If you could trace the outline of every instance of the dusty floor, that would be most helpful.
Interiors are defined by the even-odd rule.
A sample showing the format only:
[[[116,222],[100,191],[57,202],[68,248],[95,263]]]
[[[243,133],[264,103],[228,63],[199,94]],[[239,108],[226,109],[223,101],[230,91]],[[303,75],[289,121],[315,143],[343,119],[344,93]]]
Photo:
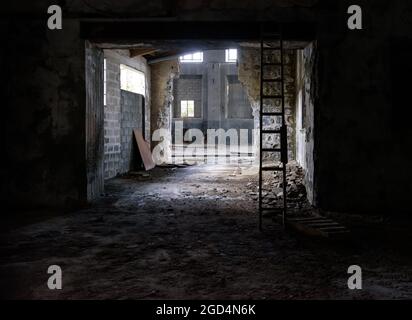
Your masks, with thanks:
[[[252,194],[256,191],[256,168],[246,163],[239,167],[227,165],[202,165],[177,168],[156,168],[147,176],[138,174],[107,181],[105,197],[90,208],[3,232],[1,238],[0,287],[3,298],[76,299],[112,298],[117,299],[200,299],[319,299],[412,298],[412,238],[410,221],[385,221],[357,216],[346,216],[344,222],[352,231],[351,238],[339,243],[313,239],[285,231],[270,219],[265,219],[263,233],[257,229],[256,203]],[[54,263],[63,268],[63,291],[47,290],[47,267]],[[347,267],[353,264],[361,265],[363,272],[363,290],[352,291],[347,288]]]

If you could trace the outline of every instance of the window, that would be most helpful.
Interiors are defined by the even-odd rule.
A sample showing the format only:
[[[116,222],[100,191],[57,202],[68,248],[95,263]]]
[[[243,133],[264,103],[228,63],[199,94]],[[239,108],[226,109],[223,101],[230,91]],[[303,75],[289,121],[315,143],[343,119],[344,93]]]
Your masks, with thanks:
[[[190,117],[194,117],[194,100],[182,100],[181,103],[181,117],[183,118]]]
[[[104,59],[104,106],[106,106],[107,102],[107,76],[106,74],[107,70],[106,63],[106,59]]]
[[[120,67],[120,86],[122,90],[133,92],[145,96],[145,77],[144,73],[128,66],[121,64]]]
[[[187,54],[180,57],[180,62],[203,62],[203,52],[194,52],[196,53]]]
[[[237,49],[226,49],[225,52],[226,59],[225,60],[226,62],[235,63],[237,62]]]

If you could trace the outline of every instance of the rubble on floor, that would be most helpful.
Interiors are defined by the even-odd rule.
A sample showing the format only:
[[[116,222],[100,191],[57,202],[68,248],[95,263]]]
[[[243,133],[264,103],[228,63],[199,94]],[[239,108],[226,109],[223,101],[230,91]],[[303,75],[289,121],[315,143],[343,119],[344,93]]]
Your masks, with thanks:
[[[286,165],[287,177],[287,197],[288,209],[290,214],[303,216],[310,215],[312,210],[311,206],[307,199],[306,189],[304,183],[304,174],[303,170],[296,161],[291,161]],[[262,200],[264,205],[269,205],[278,208],[282,207],[283,197],[283,176],[282,172],[274,172],[264,178],[262,194]],[[253,200],[258,200],[258,184],[251,182],[246,185],[250,190],[249,195],[251,195]]]
[[[354,222],[351,226],[355,236],[363,240],[355,247],[343,248],[310,241],[303,241],[274,221],[266,221],[262,232],[258,227],[257,201],[251,201],[250,191],[256,192],[258,168],[248,164],[237,166],[227,164],[190,166],[176,169],[153,168],[147,181],[139,178],[140,174],[105,180],[106,197],[87,208],[65,215],[54,213],[52,217],[24,227],[9,230],[0,234],[0,274],[8,275],[0,280],[0,297],[22,299],[265,299],[407,299],[412,297],[412,262],[410,256],[412,237],[406,224],[395,225],[390,229],[372,224]],[[364,266],[368,277],[362,290],[347,290],[347,267],[354,263]],[[50,264],[60,265],[63,270],[63,290],[49,290],[46,285],[47,277],[46,270]],[[301,182],[299,170],[293,179],[295,170],[291,166],[290,181]]]

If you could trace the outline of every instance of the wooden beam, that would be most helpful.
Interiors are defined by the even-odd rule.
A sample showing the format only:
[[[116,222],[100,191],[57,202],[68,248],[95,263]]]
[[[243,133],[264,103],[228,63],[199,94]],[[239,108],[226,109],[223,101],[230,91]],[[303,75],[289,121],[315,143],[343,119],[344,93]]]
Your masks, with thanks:
[[[138,56],[140,56],[153,53],[157,51],[159,49],[155,49],[151,47],[150,48],[146,47],[141,47],[143,48],[138,48],[130,49],[130,57],[132,58]]]

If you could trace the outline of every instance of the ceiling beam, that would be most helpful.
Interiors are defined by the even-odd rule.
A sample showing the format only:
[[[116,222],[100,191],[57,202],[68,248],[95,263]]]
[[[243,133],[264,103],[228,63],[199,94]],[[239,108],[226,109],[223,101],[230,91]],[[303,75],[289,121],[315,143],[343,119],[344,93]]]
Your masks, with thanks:
[[[133,58],[133,57],[145,55],[153,53],[157,51],[159,49],[155,49],[151,47],[150,48],[146,47],[142,47],[144,48],[134,48],[129,50],[130,52],[130,57]]]
[[[80,27],[80,34],[82,38],[90,41],[99,43],[141,42],[148,40],[216,40],[247,41],[260,40],[262,27],[266,32],[275,33],[280,31],[280,23],[273,21],[267,21],[263,22],[255,21],[212,21],[169,21],[165,22],[145,21],[82,21]],[[283,31],[283,40],[288,41],[311,41],[316,39],[318,27],[316,23],[312,22],[294,22],[281,24]]]

